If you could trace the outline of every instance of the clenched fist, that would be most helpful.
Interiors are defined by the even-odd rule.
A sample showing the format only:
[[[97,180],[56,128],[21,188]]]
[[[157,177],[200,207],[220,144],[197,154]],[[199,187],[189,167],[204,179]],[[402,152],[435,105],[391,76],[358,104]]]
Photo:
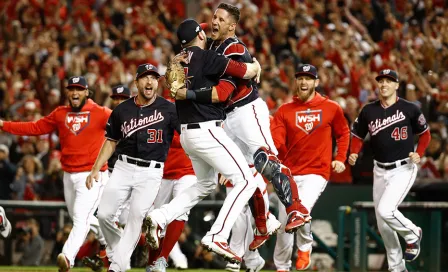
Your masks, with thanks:
[[[412,162],[417,164],[420,163],[420,155],[416,152],[410,152],[409,154],[409,158],[410,158]]]
[[[354,166],[356,163],[358,156],[358,154],[354,153],[353,153],[349,155],[349,157],[348,161],[350,165]]]
[[[345,169],[345,165],[344,163],[340,161],[334,160],[331,164],[333,171],[337,172],[335,173],[340,173],[344,171]]]

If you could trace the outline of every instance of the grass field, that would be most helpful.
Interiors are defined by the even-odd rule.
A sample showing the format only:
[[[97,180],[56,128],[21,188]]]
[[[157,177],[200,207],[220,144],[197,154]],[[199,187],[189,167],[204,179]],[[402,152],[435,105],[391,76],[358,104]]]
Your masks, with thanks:
[[[56,266],[50,267],[29,267],[9,266],[0,266],[0,272],[9,272],[11,271],[16,272],[20,271],[27,272],[43,272],[41,271],[57,272],[57,268]],[[214,270],[200,269],[197,269],[193,270],[183,270],[183,272],[211,272],[224,271],[222,270]],[[72,272],[91,272],[93,271],[87,268],[74,268],[69,271]],[[134,269],[128,271],[135,272],[143,272],[146,270],[142,268],[140,269]],[[180,270],[171,269],[166,270],[169,272],[177,272]],[[106,272],[105,268],[102,272]]]

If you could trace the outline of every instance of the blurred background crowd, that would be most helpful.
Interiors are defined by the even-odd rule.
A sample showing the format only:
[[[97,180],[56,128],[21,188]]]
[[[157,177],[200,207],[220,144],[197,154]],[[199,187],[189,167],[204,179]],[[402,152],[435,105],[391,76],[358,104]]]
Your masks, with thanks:
[[[441,181],[448,175],[448,46],[448,2],[442,0],[227,0],[240,8],[241,18],[236,34],[247,46],[251,54],[259,60],[263,68],[259,91],[272,113],[282,104],[291,101],[294,91],[294,72],[300,63],[310,63],[318,68],[320,81],[319,91],[338,102],[344,110],[348,123],[353,122],[362,106],[376,98],[377,87],[374,79],[379,70],[387,68],[398,71],[400,79],[399,96],[415,103],[422,109],[431,127],[432,139],[421,166],[420,179],[428,178]],[[66,80],[71,76],[82,75],[87,78],[92,99],[102,105],[110,106],[111,87],[120,83],[126,85],[135,93],[136,89],[133,83],[137,65],[151,62],[164,74],[167,63],[181,49],[175,33],[177,25],[187,17],[193,17],[199,22],[211,23],[214,10],[220,1],[136,0],[13,0],[0,2],[0,119],[19,121],[34,121],[48,114],[57,106],[66,104],[65,91]],[[0,199],[29,200],[63,200],[62,176],[58,138],[56,134],[34,137],[18,137],[0,132]],[[347,169],[342,175],[332,176],[331,181],[341,183],[371,183],[372,165],[371,151],[366,143],[361,161],[356,167]],[[159,93],[167,93],[161,83]],[[36,222],[28,222],[32,229]]]

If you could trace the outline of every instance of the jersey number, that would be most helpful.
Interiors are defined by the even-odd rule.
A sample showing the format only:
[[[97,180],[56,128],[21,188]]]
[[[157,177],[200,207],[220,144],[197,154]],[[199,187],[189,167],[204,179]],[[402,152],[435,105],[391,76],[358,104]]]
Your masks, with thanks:
[[[160,130],[152,129],[148,129],[147,132],[149,136],[148,135],[147,143],[162,143],[163,141],[163,130],[159,129]]]
[[[406,140],[408,138],[407,127],[402,127],[400,128],[396,127],[393,131],[391,135],[392,138],[396,141],[402,140]]]

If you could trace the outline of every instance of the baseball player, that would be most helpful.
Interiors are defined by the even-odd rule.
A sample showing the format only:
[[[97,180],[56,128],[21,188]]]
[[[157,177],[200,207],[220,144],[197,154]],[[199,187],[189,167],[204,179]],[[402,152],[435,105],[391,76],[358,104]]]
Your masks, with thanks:
[[[85,266],[90,267],[94,271],[100,270],[104,265],[103,259],[107,257],[106,252],[106,244],[105,239],[101,231],[99,239],[100,241],[100,246],[98,254],[91,258],[89,257],[84,257],[82,261]],[[112,88],[112,93],[110,97],[111,101],[110,108],[113,109],[121,103],[126,100],[130,98],[130,89],[122,85],[117,85]],[[130,201],[127,201],[121,208],[117,213],[116,221],[120,222],[125,222],[128,214]],[[118,155],[115,151],[108,160],[108,164],[109,176],[110,176],[113,170],[114,165],[118,159]]]
[[[188,79],[187,88],[193,90],[203,88],[202,92],[194,93],[194,97],[183,100],[176,96],[176,104],[182,131],[180,140],[183,148],[191,160],[198,182],[173,199],[170,203],[151,212],[147,218],[148,231],[147,236],[151,248],[159,248],[158,230],[164,229],[167,223],[188,211],[201,200],[215,190],[216,184],[215,171],[221,173],[233,183],[234,187],[232,191],[226,198],[217,218],[210,230],[201,241],[203,246],[223,257],[229,261],[237,263],[241,262],[241,257],[235,254],[229,247],[227,242],[231,229],[239,214],[254,192],[256,187],[256,183],[243,155],[237,146],[227,135],[222,127],[222,122],[225,118],[224,105],[220,103],[211,104],[212,96],[211,87],[216,85],[221,75],[226,74],[242,78],[251,78],[259,75],[259,63],[240,63],[229,59],[213,51],[204,50],[206,43],[206,36],[200,25],[195,20],[187,19],[181,23],[177,31],[177,35],[188,57],[188,63],[185,67],[186,74]],[[221,90],[219,95],[228,97],[231,92],[227,90]]]
[[[10,236],[12,229],[11,224],[7,218],[6,215],[4,208],[0,206],[0,233],[3,238],[7,238]]]
[[[275,144],[279,149],[285,152],[281,155],[284,164],[291,169],[302,204],[311,212],[314,205],[325,188],[330,176],[331,169],[338,173],[345,171],[345,162],[350,140],[350,131],[342,109],[337,103],[317,93],[315,89],[319,83],[317,69],[310,64],[300,65],[295,75],[295,95],[292,102],[282,105],[274,115],[271,128]],[[307,270],[310,266],[310,257],[312,249],[313,237],[311,231],[311,223],[308,222],[296,232],[296,244],[298,248],[298,254],[296,265],[296,270]],[[274,255],[274,262],[278,270],[290,271],[294,239],[293,235],[281,231],[278,233]],[[332,157],[332,136],[336,137],[337,154],[334,160]],[[285,210],[280,204],[279,218],[283,223],[287,220]]]
[[[378,92],[379,100],[366,105],[361,111],[353,125],[352,132],[353,137],[350,150],[349,163],[355,165],[364,140],[368,132],[370,134],[374,160],[374,174],[373,197],[378,228],[383,239],[387,254],[388,265],[390,271],[407,271],[404,261],[414,261],[420,253],[420,244],[422,237],[422,229],[405,217],[397,208],[409,191],[415,180],[418,169],[417,165],[431,139],[428,125],[424,116],[419,108],[414,104],[398,97],[396,92],[399,86],[398,72],[388,69],[380,71],[376,79],[378,83]],[[407,244],[403,261],[403,256],[397,233],[404,238]],[[420,135],[416,151],[414,151],[414,135]]]
[[[57,262],[60,271],[68,271],[74,264],[75,258],[89,231],[89,224],[98,225],[98,221],[93,214],[98,206],[103,189],[108,180],[107,167],[106,163],[99,165],[98,182],[88,191],[84,183],[104,141],[104,130],[111,111],[107,108],[98,105],[88,98],[89,91],[86,79],[81,76],[70,77],[66,90],[69,106],[60,106],[48,115],[35,122],[8,122],[0,120],[0,126],[5,131],[17,135],[39,135],[48,134],[57,130],[59,135],[62,152],[61,162],[64,173],[64,195],[69,214],[73,221],[73,227],[61,253],[58,255]]]
[[[253,252],[249,251],[249,245],[252,241],[250,249],[253,251],[265,243],[269,236],[276,232],[282,224],[269,212],[269,201],[266,189],[266,184],[262,176],[255,170],[253,158],[254,154],[260,147],[264,147],[277,154],[269,128],[269,111],[265,102],[259,97],[257,87],[253,80],[245,80],[228,77],[222,77],[219,85],[226,84],[233,92],[230,98],[225,101],[220,101],[226,103],[226,118],[224,122],[224,128],[229,137],[234,141],[244,154],[257,183],[257,188],[250,204],[256,227],[254,239],[254,231],[250,228],[251,224],[247,217],[249,210],[245,208],[232,228],[231,247],[240,256],[244,255],[246,266],[256,271],[261,269],[264,261],[257,251]],[[244,44],[236,37],[235,32],[241,13],[237,7],[226,3],[221,3],[217,8],[212,19],[210,49],[239,62],[250,62],[252,57]],[[234,271],[239,269],[239,264],[228,263],[226,269]],[[239,234],[244,234],[248,239],[240,239]],[[227,186],[228,194],[232,187]]]
[[[162,178],[165,159],[175,130],[179,131],[179,125],[174,104],[157,95],[158,82],[159,74],[157,68],[150,64],[142,64],[137,69],[135,81],[138,91],[137,96],[122,103],[114,109],[108,121],[106,131],[106,140],[90,173],[86,179],[86,186],[90,189],[98,180],[98,172],[101,165],[116,151],[119,155],[108,184],[105,189],[98,211],[98,218],[108,245],[107,252],[108,256],[112,261],[109,271],[124,271],[130,268],[130,258],[139,239],[144,217],[153,203],[159,190]],[[123,234],[115,223],[117,210],[130,198],[130,206],[129,213]]]
[[[179,135],[175,134],[169,150],[165,166],[161,186],[158,194],[154,202],[154,208],[159,208],[163,205],[169,203],[172,199],[197,182],[191,162],[182,148]],[[167,225],[167,227],[161,235],[161,240],[159,250],[150,250],[147,269],[155,272],[166,271],[168,256],[177,264],[183,264],[183,268],[186,269],[188,264],[185,255],[183,255],[179,248],[180,254],[175,254],[172,250],[176,244],[184,228],[185,223],[188,219],[188,212],[183,214]]]
[[[269,203],[266,192],[266,184],[263,178],[256,170],[254,166],[254,155],[261,147],[270,151],[274,155],[278,153],[274,145],[269,128],[269,111],[265,102],[259,97],[256,84],[252,81],[229,78],[222,78],[219,85],[225,83],[233,90],[232,97],[226,102],[226,112],[227,116],[224,127],[229,136],[244,152],[257,181],[258,187],[254,196],[251,208],[254,215],[257,228],[249,249],[254,250],[263,245],[266,241],[281,225],[272,214],[267,217],[269,213]],[[221,3],[215,12],[212,22],[212,30],[210,48],[221,54],[238,61],[250,61],[251,57],[246,47],[235,35],[235,31],[240,15],[239,9],[233,5]],[[309,214],[300,202],[298,196],[293,197],[294,203],[284,202],[290,216],[286,228],[288,232],[294,232],[305,222],[297,210],[299,206],[305,214]],[[279,194],[283,195],[291,191],[290,186],[292,177],[284,182],[287,186],[280,185],[280,179],[274,178],[268,179],[273,182]],[[233,233],[248,229],[247,226],[236,224],[233,229]],[[251,229],[247,235],[253,236]],[[236,222],[244,222],[243,219]],[[286,199],[284,196],[279,199]]]

